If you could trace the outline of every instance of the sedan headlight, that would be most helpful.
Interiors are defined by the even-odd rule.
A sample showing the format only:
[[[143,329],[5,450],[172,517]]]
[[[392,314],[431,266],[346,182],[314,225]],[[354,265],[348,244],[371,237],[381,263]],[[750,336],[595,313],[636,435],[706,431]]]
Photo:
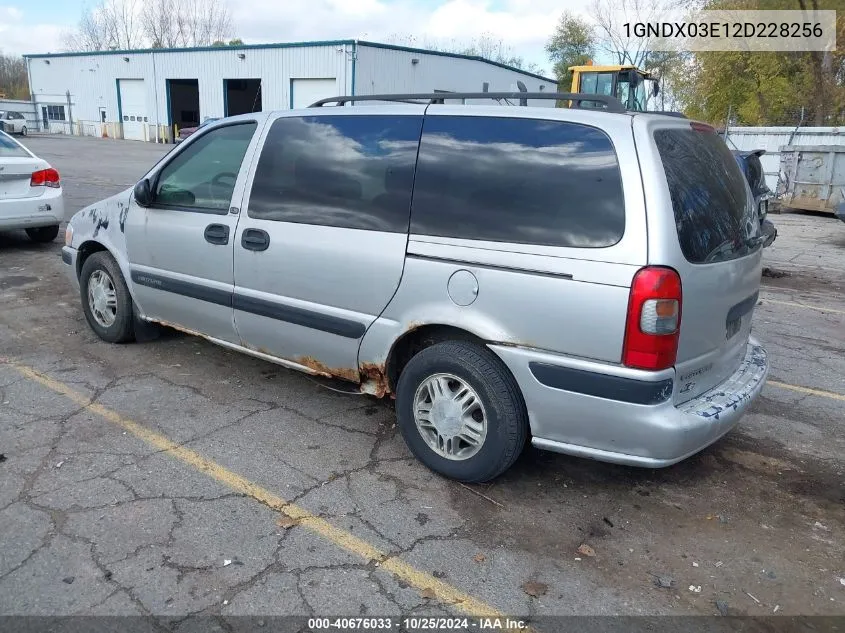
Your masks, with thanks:
[[[72,225],[69,223],[66,228],[65,233],[65,246],[71,246],[72,244],[74,231]]]

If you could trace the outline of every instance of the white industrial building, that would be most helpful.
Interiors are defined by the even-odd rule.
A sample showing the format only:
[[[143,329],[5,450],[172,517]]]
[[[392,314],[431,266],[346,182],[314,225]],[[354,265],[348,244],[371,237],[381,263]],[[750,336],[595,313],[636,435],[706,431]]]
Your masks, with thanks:
[[[151,141],[173,139],[174,129],[196,125],[204,120],[255,111],[304,107],[323,97],[393,93],[474,91],[517,91],[519,81],[530,91],[556,91],[555,80],[477,57],[354,40],[329,41],[214,47],[26,55],[34,115],[38,129]],[[554,106],[554,100],[539,100],[530,105]]]

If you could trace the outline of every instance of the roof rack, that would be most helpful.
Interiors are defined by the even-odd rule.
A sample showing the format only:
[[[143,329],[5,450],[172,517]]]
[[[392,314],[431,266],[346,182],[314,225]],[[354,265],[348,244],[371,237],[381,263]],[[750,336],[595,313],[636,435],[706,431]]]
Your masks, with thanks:
[[[314,108],[333,103],[339,105],[361,101],[382,101],[427,104],[438,103],[442,104],[448,99],[466,99],[519,100],[521,105],[525,105],[528,99],[533,99],[569,101],[580,107],[582,102],[590,102],[604,104],[603,110],[611,112],[626,112],[622,103],[614,97],[605,95],[578,93],[544,92],[465,92],[431,93],[390,94],[374,95],[342,96],[321,99],[308,106]]]

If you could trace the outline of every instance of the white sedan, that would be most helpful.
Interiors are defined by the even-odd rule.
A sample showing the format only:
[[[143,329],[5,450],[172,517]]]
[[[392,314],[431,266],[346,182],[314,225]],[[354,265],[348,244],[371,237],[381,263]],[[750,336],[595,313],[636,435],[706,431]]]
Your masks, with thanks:
[[[18,112],[0,110],[0,131],[4,131],[8,133],[13,133],[20,134],[24,136],[27,134],[27,122],[23,114]]]
[[[49,242],[54,240],[58,234],[60,223],[65,220],[63,195],[59,173],[45,161],[37,157],[21,144],[4,132],[0,132],[0,230],[25,229],[31,240],[38,242]]]

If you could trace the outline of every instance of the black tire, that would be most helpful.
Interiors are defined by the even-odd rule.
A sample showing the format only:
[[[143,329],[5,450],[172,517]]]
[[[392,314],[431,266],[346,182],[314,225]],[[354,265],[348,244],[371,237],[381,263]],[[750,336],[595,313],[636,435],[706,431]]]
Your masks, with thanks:
[[[59,230],[59,225],[54,225],[52,226],[38,227],[25,229],[28,236],[33,242],[44,243],[52,242],[58,236]]]
[[[20,133],[22,136],[26,136],[27,134],[27,130],[26,126],[23,126]]]
[[[495,478],[511,466],[524,448],[529,428],[527,412],[521,392],[514,378],[499,358],[492,351],[473,343],[461,341],[450,341],[432,345],[412,357],[401,373],[397,387],[396,408],[399,427],[405,441],[412,453],[430,469],[449,478],[464,482],[484,482]],[[487,429],[484,441],[477,453],[463,460],[452,460],[437,454],[428,444],[417,427],[413,413],[415,395],[420,385],[428,378],[439,373],[451,374],[466,382],[478,395],[485,410]]]
[[[133,313],[133,302],[120,269],[113,257],[107,252],[100,251],[93,254],[84,261],[80,275],[80,294],[84,313],[90,327],[102,340],[112,343],[121,343],[134,340]],[[114,288],[116,300],[115,321],[108,326],[98,323],[89,304],[88,289],[92,276],[96,271],[103,271],[109,278]]]

